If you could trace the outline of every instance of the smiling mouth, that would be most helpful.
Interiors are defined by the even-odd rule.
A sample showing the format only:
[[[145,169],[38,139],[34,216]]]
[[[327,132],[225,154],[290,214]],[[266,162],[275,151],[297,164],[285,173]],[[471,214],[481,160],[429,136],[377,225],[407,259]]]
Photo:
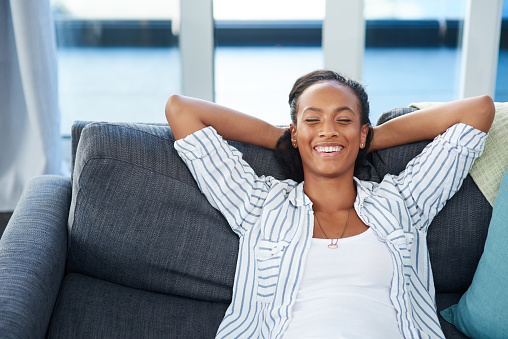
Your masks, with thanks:
[[[313,148],[320,153],[330,153],[342,151],[341,150],[345,147],[341,146],[317,146]]]

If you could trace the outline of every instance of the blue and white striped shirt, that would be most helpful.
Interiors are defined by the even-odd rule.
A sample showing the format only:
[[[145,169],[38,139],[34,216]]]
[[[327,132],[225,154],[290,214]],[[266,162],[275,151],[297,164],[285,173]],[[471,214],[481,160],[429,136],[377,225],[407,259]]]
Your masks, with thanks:
[[[195,178],[200,189],[214,207],[220,210],[239,237],[240,244],[233,290],[233,299],[217,332],[217,338],[280,338],[291,320],[291,309],[295,302],[313,232],[314,222],[312,203],[304,193],[304,183],[298,184],[291,180],[277,180],[269,176],[257,176],[249,165],[243,160],[240,152],[223,141],[213,128],[207,127],[175,143],[175,147]],[[396,310],[398,327],[405,338],[444,338],[436,313],[434,284],[426,241],[427,229],[433,218],[459,188],[475,160],[483,151],[486,134],[467,125],[457,124],[438,137],[398,175],[387,175],[380,184],[356,179],[357,195],[354,206],[359,217],[386,243],[393,258],[394,268],[390,298]]]

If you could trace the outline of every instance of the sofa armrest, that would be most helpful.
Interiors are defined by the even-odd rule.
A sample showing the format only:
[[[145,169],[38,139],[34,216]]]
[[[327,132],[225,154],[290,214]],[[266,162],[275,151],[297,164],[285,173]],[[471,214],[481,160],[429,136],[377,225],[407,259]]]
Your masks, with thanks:
[[[67,250],[67,224],[71,195],[71,182],[69,177],[46,175],[34,178],[27,186],[21,198],[0,241],[0,333],[9,337],[44,337],[46,333],[53,309],[64,274]]]

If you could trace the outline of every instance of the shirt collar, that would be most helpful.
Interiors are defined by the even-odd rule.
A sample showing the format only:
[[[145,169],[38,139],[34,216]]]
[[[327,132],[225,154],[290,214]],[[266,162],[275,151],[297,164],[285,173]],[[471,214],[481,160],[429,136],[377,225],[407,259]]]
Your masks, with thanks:
[[[289,194],[288,196],[288,200],[296,207],[303,206],[312,206],[312,202],[309,198],[304,192],[304,183],[303,181],[297,185]]]
[[[366,198],[370,196],[371,194],[373,183],[368,181],[362,181],[355,177],[353,177],[353,179],[356,185],[357,192],[357,196],[355,202],[355,207],[363,207],[363,204]]]

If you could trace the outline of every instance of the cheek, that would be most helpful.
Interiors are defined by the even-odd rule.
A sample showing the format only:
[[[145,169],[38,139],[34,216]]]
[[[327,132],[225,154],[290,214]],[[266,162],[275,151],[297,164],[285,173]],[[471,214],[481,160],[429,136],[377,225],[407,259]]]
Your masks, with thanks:
[[[297,134],[296,137],[297,143],[298,141],[299,146],[302,145],[310,144],[312,140],[312,133],[310,133],[304,129],[300,129]]]

